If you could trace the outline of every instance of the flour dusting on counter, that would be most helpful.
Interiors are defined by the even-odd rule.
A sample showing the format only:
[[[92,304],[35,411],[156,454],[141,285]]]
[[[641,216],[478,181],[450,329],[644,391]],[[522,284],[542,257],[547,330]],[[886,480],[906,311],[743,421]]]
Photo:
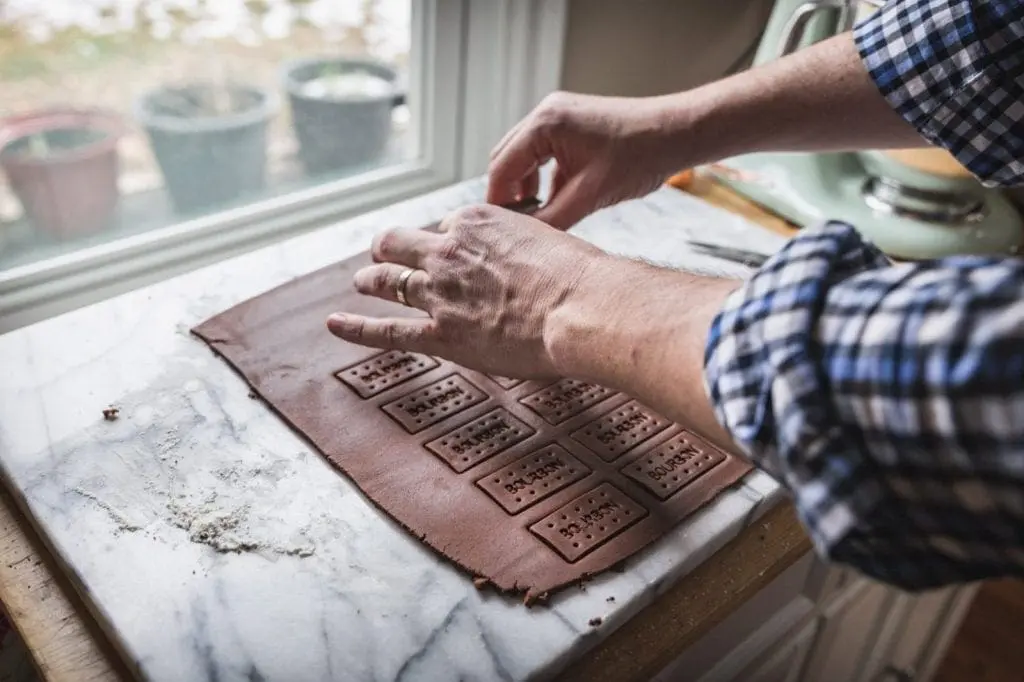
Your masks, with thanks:
[[[101,510],[113,524],[115,534],[136,533],[161,536],[155,525],[171,526],[182,531],[189,542],[206,546],[219,553],[257,553],[270,556],[310,557],[316,553],[315,527],[327,526],[327,519],[315,516],[303,518],[289,512],[289,505],[302,490],[290,460],[274,455],[270,450],[242,444],[240,437],[245,428],[244,415],[227,415],[216,390],[196,378],[170,380],[156,398],[148,391],[145,398],[126,396],[121,402],[121,420],[99,422],[80,437],[61,445],[60,474],[75,483],[68,488],[81,500]],[[101,457],[117,465],[104,467],[105,474],[97,477],[90,463]],[[250,403],[252,411],[265,409],[255,403]]]

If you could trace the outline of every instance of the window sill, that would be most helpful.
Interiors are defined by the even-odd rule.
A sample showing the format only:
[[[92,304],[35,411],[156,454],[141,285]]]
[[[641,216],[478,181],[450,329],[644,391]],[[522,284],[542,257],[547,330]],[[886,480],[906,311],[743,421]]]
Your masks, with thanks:
[[[419,161],[397,164],[229,210],[13,268],[0,272],[0,334],[110,297],[278,241],[444,186],[456,178]]]

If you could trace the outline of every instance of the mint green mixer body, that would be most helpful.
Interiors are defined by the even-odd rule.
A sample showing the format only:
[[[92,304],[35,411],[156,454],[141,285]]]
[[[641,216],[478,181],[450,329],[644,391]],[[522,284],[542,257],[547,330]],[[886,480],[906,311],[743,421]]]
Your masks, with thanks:
[[[833,219],[848,222],[889,255],[899,259],[922,260],[957,254],[1014,254],[1024,239],[1024,225],[1014,206],[997,190],[985,188],[973,178],[942,176],[923,172],[874,151],[851,153],[759,153],[726,159],[720,164],[734,172],[711,171],[719,181],[758,204],[802,227]],[[777,0],[754,60],[759,65],[852,28],[857,4],[836,0],[809,2],[803,0]],[[894,193],[900,199],[891,205],[885,198]]]

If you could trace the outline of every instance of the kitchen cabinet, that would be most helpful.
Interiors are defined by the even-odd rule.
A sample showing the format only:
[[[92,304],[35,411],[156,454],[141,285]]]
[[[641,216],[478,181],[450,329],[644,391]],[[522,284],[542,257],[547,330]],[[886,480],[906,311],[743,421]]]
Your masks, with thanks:
[[[740,609],[708,633],[655,678],[654,682],[891,682],[929,682],[965,614],[976,588],[972,586],[955,587],[918,594],[909,594],[869,580],[849,570],[825,564],[810,554],[789,568]]]

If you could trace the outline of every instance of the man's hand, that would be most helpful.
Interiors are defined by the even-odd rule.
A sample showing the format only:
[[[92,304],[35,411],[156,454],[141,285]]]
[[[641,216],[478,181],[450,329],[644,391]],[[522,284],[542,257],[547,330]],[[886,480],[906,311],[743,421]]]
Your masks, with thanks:
[[[492,152],[489,173],[488,201],[502,206],[538,194],[539,168],[551,159],[557,162],[548,203],[535,214],[538,219],[561,229],[569,228],[594,211],[622,201],[643,196],[657,188],[669,174],[676,171],[666,153],[664,139],[667,132],[659,123],[659,111],[654,99],[633,99],[557,93],[549,96],[530,114],[507,134]]]
[[[478,371],[519,378],[543,378],[559,374],[547,346],[547,328],[550,315],[578,293],[579,284],[588,268],[610,256],[579,239],[553,230],[534,218],[492,206],[464,207],[443,220],[439,234],[416,230],[393,230],[377,236],[371,250],[376,263],[355,273],[355,286],[360,293],[396,301],[400,276],[413,268],[404,285],[407,304],[428,313],[430,317],[379,319],[340,313],[329,317],[328,328],[335,335],[350,342],[379,348],[408,350],[443,357]]]
[[[685,424],[721,444],[729,442],[715,420],[703,388],[703,352],[710,321],[736,282],[697,276],[607,254],[584,241],[553,229],[534,218],[490,205],[461,208],[442,221],[440,234],[417,230],[392,230],[376,237],[371,250],[376,264],[357,271],[354,278],[358,292],[395,302],[403,273],[412,270],[405,283],[406,304],[428,313],[429,317],[372,318],[343,312],[331,316],[326,323],[331,333],[346,341],[376,348],[406,350],[440,357],[483,373],[527,379],[567,377],[594,382],[633,395],[668,417]]]
[[[560,229],[569,228],[594,211],[651,192],[675,172],[742,154],[771,151],[834,151],[864,148],[919,147],[926,144],[920,134],[892,110],[868,75],[849,32],[821,42],[779,60],[685,92],[646,98],[619,98],[560,93],[550,95],[500,141],[491,154],[487,201],[503,206],[538,194],[540,167],[554,158],[556,165],[548,203],[535,214],[537,218]]]

